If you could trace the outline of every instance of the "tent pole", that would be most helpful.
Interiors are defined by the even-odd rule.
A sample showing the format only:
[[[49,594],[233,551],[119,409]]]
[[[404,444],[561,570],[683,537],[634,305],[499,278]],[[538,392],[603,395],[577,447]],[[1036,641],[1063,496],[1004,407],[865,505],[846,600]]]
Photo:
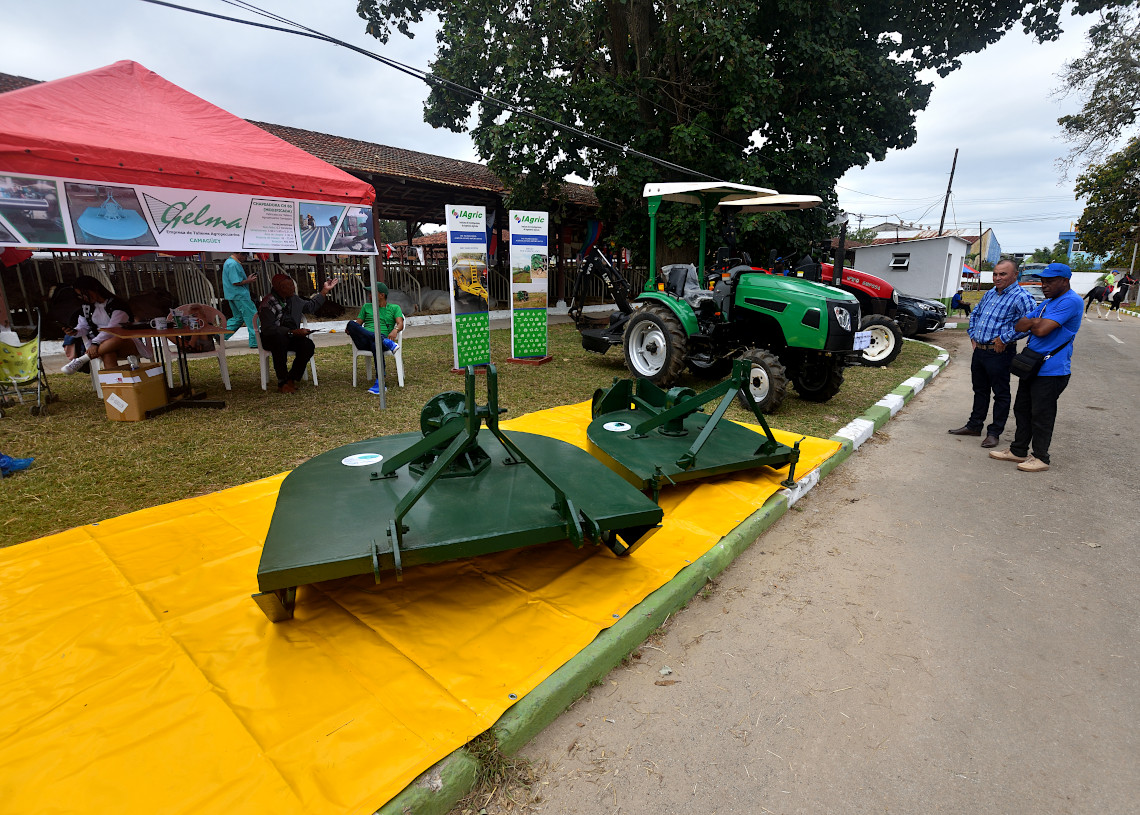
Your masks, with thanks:
[[[371,255],[369,259],[370,275],[371,279],[369,290],[371,299],[374,327],[374,339],[376,351],[375,355],[377,379],[379,389],[380,409],[386,410],[386,384],[384,351],[381,339],[377,317],[378,309],[378,297],[375,285],[379,281],[378,272],[378,255]]]

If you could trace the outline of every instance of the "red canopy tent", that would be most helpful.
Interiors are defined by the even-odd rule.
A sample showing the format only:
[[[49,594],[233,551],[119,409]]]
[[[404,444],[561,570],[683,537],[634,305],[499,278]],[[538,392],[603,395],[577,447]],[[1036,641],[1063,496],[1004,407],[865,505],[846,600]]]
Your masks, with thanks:
[[[0,94],[0,173],[16,173],[286,198],[370,205],[376,197],[372,186],[360,180],[175,85],[133,61],[122,61],[88,72]]]

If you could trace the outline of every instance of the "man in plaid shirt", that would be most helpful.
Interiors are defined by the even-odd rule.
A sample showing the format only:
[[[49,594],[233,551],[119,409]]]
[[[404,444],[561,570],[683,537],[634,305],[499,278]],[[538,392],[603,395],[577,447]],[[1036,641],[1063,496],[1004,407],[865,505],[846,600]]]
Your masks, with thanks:
[[[1016,332],[1014,324],[1034,309],[1035,304],[1031,296],[1017,283],[1017,267],[1011,260],[1001,260],[993,270],[993,288],[986,292],[970,317],[968,332],[972,342],[971,376],[974,395],[972,411],[965,425],[948,431],[951,435],[980,437],[989,408],[991,392],[993,396],[993,416],[981,446],[985,448],[996,447],[1007,420],[1011,404],[1010,383],[1010,363],[1016,352],[1016,341],[1028,335],[1024,332]]]

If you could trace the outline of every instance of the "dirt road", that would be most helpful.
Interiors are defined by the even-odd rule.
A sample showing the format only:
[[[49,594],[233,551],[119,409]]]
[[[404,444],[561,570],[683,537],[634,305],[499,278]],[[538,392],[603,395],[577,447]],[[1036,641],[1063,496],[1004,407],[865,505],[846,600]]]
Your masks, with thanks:
[[[961,333],[937,338],[955,352],[950,366],[880,433],[803,500],[700,596],[522,752],[538,769],[528,812],[651,815],[670,813],[1132,813],[1140,796],[1140,647],[1136,634],[1140,597],[1137,578],[1137,451],[1135,406],[1140,400],[1140,322],[1087,322],[1078,339],[1073,380],[1061,401],[1050,473],[1029,474],[988,458],[976,439],[948,436],[946,429],[962,425],[969,409],[969,346]],[[520,810],[499,796],[486,807],[490,813]]]

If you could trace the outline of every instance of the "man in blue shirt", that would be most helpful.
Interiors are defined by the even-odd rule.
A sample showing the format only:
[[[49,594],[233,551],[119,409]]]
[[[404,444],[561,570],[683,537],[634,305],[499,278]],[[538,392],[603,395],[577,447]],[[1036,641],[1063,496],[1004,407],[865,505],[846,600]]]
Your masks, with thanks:
[[[989,408],[991,391],[993,395],[993,417],[981,446],[985,448],[996,447],[1006,424],[1011,403],[1010,384],[1010,363],[1016,351],[1016,340],[1027,335],[1015,329],[1015,323],[1034,309],[1033,298],[1017,283],[1017,267],[1011,260],[1001,260],[993,270],[994,286],[984,294],[971,316],[968,331],[974,349],[971,361],[971,376],[974,395],[972,411],[965,426],[947,431],[952,435],[967,436],[980,436]]]
[[[242,325],[246,326],[248,333],[248,343],[250,348],[257,348],[257,338],[253,326],[253,319],[257,310],[250,294],[249,285],[257,280],[257,274],[246,275],[241,262],[247,258],[246,253],[234,252],[224,263],[222,276],[224,297],[229,303],[232,316],[228,319],[226,327],[227,338]]]
[[[1083,320],[1083,299],[1070,290],[1071,269],[1065,264],[1051,263],[1039,273],[1045,300],[1033,314],[1018,321],[1015,328],[1031,334],[1027,347],[1048,357],[1035,377],[1021,379],[1013,407],[1016,424],[1015,437],[1008,450],[990,452],[990,457],[1000,460],[1018,462],[1018,469],[1027,472],[1040,472],[1050,469],[1049,449],[1056,417],[1058,399],[1069,383],[1074,340]]]

